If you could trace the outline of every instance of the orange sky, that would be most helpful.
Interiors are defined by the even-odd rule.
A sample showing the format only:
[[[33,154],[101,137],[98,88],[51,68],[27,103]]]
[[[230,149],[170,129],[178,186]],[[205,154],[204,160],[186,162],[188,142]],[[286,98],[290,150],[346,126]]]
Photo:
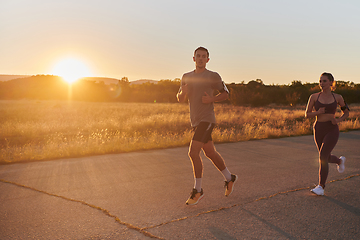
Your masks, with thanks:
[[[182,74],[193,69],[192,55],[195,48],[205,45],[210,51],[209,69],[218,72],[226,83],[248,81],[260,78],[267,84],[288,84],[295,80],[306,82],[316,82],[322,72],[327,71],[333,73],[336,79],[360,83],[360,74],[358,70],[360,51],[360,16],[358,12],[360,8],[360,1],[282,1],[278,0],[272,1],[261,0],[257,1],[168,1],[162,0],[102,1],[68,0],[56,1],[34,0],[0,1],[0,74],[52,74],[55,66],[62,60],[68,58],[76,59],[84,64],[88,70],[84,72],[92,76],[120,78],[127,76],[130,80],[147,79],[157,80],[181,78]]]

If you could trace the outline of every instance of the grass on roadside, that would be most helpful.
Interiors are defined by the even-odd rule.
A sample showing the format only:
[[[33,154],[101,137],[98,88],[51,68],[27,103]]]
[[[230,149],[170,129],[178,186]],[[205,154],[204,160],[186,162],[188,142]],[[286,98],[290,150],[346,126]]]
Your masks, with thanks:
[[[0,101],[0,163],[41,160],[111,153],[117,153],[151,149],[174,147],[187,145],[192,137],[192,131],[189,121],[188,104],[121,103],[102,103],[51,101],[34,101],[23,100],[19,101]],[[217,126],[213,132],[213,140],[217,143],[244,141],[254,139],[273,138],[311,134],[313,119],[304,119],[304,106],[295,108],[281,107],[271,107],[259,108],[239,107],[228,105],[216,104]],[[359,117],[360,113],[360,106],[351,106],[350,118],[340,124],[340,130],[360,129]]]

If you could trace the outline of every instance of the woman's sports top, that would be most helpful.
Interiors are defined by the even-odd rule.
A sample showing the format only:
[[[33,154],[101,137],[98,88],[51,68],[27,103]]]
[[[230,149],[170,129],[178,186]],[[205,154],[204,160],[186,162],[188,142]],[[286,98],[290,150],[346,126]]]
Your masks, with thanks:
[[[324,104],[322,103],[318,100],[321,93],[320,92],[314,106],[316,111],[320,110],[319,109],[319,108],[325,107],[325,113],[331,114],[335,114],[337,107],[337,102],[333,93],[332,94],[334,98],[335,101],[331,103],[327,104]]]

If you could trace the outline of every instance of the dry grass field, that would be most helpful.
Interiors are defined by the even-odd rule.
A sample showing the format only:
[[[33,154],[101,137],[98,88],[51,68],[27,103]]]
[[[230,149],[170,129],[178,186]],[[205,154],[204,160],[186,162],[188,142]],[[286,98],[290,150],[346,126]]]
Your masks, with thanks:
[[[150,149],[174,147],[187,145],[191,141],[192,131],[189,121],[188,104],[131,103],[102,103],[51,101],[38,101],[20,100],[18,101],[0,101],[0,163],[6,163],[74,157],[111,153],[117,153]],[[254,139],[271,138],[311,134],[313,119],[304,119],[304,106],[294,108],[278,107],[253,108],[216,104],[217,125],[213,133],[213,140],[217,143],[243,141]],[[360,129],[360,106],[351,106],[350,118],[340,124],[341,131],[353,129]],[[340,116],[340,111],[336,114]]]

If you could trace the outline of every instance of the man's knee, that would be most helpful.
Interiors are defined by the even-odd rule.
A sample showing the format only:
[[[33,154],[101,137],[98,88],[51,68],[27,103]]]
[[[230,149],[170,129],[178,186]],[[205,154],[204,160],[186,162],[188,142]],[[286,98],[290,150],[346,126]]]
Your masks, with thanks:
[[[218,154],[216,150],[214,149],[210,149],[212,150],[204,150],[204,153],[207,158],[214,159]]]
[[[192,148],[190,148],[188,153],[188,157],[189,155],[190,159],[194,160],[192,159],[196,159],[200,157],[200,151],[198,151]]]

